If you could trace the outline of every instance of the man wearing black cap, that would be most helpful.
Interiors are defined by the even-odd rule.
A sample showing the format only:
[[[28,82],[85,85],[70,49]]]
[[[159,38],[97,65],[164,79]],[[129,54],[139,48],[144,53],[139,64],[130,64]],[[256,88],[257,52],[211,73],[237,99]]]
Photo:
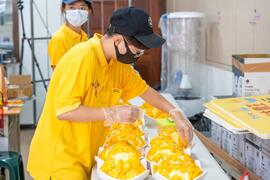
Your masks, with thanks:
[[[153,34],[151,17],[141,9],[132,7],[120,9],[114,12],[110,21],[110,26],[107,33],[103,36],[96,34],[88,41],[75,46],[70,51],[66,53],[57,66],[51,80],[43,111],[40,118],[36,131],[31,144],[27,169],[33,178],[41,180],[55,179],[72,180],[89,179],[91,168],[94,163],[94,156],[98,154],[98,149],[104,142],[107,130],[106,126],[116,122],[123,123],[132,123],[139,118],[139,108],[132,106],[117,106],[120,100],[125,102],[137,96],[142,97],[145,101],[169,114],[176,123],[181,136],[190,142],[192,138],[192,126],[181,111],[177,109],[142,80],[139,74],[135,72],[130,64],[136,62],[139,57],[143,55],[145,49],[160,47],[166,41],[154,33]]]

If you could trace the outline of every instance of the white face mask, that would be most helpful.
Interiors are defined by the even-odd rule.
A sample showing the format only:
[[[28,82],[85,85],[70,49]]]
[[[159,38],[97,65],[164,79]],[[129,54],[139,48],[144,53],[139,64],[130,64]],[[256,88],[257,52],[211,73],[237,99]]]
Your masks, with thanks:
[[[75,27],[79,27],[83,25],[88,19],[88,11],[84,10],[80,10],[78,9],[76,10],[66,10],[66,19],[71,25]]]

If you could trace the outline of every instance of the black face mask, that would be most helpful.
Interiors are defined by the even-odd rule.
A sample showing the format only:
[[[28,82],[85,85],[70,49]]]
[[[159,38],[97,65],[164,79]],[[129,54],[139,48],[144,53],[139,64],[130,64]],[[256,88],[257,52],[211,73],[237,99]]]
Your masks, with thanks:
[[[124,41],[126,49],[126,53],[125,54],[121,54],[119,51],[118,47],[114,44],[116,53],[117,60],[121,62],[122,63],[127,64],[131,64],[136,62],[139,58],[140,57],[136,57],[136,54],[133,54],[129,48],[127,43],[125,39]]]

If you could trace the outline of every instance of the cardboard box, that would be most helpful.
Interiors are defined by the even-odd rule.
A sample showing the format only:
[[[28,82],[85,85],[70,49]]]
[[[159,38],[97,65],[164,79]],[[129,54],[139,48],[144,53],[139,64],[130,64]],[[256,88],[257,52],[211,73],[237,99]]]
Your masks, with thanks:
[[[216,136],[217,124],[215,122],[211,121],[211,139],[215,144],[216,142]]]
[[[229,139],[229,134],[230,132],[226,129],[222,127],[220,128],[222,128],[221,131],[221,147],[225,152],[229,153],[229,142],[230,144]]]
[[[31,84],[31,75],[10,75],[9,78],[9,84],[14,85],[27,85]]]
[[[228,138],[229,138],[228,153],[235,159],[240,161],[239,158],[239,140],[241,139],[238,137],[242,135],[240,135],[234,134],[230,132]]]
[[[221,127],[221,147],[220,148],[227,152],[226,150],[227,150],[228,139],[227,135],[228,137],[227,130],[225,128]]]
[[[261,165],[261,150],[251,142],[247,140],[245,143],[245,163],[246,167],[253,171],[255,174],[260,175],[261,171],[260,169]]]
[[[270,176],[270,153],[266,151],[263,150],[261,154],[261,170],[260,175],[262,179],[263,180],[268,180]]]
[[[238,157],[235,158],[240,161],[242,164],[246,166],[245,161],[245,145],[246,137],[244,136],[246,136],[244,133],[243,135],[239,135],[238,138],[238,144],[239,142],[238,151]]]
[[[247,134],[246,137],[247,140],[250,141],[262,151],[269,152],[270,155],[270,139],[262,139],[259,137],[253,134]]]
[[[246,135],[246,139],[251,142],[256,146],[259,148],[257,149],[261,149],[262,148],[262,144],[263,140],[259,137],[253,134],[250,133]]]
[[[219,145],[217,146],[221,148],[222,146],[222,131],[223,127],[219,125],[217,125],[217,129],[216,133],[217,131],[216,136],[216,144]]]
[[[237,96],[250,96],[264,94],[269,94],[270,92],[270,55],[268,54],[246,54],[242,55],[233,55],[232,63],[233,77],[233,94]]]
[[[220,148],[222,148],[222,131],[223,127],[222,127],[216,123],[212,121],[211,122],[211,138],[214,143]]]
[[[211,122],[211,138],[214,143],[220,148],[222,147],[222,131],[223,127],[222,127],[216,123],[212,121]]]
[[[7,90],[7,94],[8,98],[14,98],[31,97],[32,95],[32,87],[33,89],[31,82],[31,76],[29,75],[11,75],[9,78],[9,84]]]
[[[245,134],[235,134],[229,131],[227,132],[228,136],[228,141],[227,148],[226,152],[230,155],[235,159],[242,163],[244,166],[245,164],[245,153],[244,155],[245,149]],[[223,144],[224,144],[223,140],[225,139],[222,139]]]
[[[270,155],[270,139],[263,139],[262,142],[262,149],[269,152]]]
[[[261,155],[262,153],[260,149],[255,148],[255,160],[256,158],[255,162],[254,171],[259,177],[261,174]]]

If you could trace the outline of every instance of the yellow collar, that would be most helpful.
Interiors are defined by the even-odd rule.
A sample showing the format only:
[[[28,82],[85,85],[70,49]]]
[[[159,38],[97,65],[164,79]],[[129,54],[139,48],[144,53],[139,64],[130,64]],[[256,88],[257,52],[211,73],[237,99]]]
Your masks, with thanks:
[[[101,65],[102,66],[112,66],[114,59],[110,59],[110,62],[108,63],[104,53],[103,48],[101,42],[102,35],[97,33],[95,33],[93,37],[92,39],[91,37],[91,40],[93,43],[95,47],[95,50],[98,57],[99,62]]]
[[[86,36],[87,36],[85,32],[82,30],[81,29],[81,33],[78,33],[74,31],[65,24],[63,24],[61,28],[62,28],[62,30],[66,32],[66,34],[67,32],[69,36],[74,39],[79,38]]]

